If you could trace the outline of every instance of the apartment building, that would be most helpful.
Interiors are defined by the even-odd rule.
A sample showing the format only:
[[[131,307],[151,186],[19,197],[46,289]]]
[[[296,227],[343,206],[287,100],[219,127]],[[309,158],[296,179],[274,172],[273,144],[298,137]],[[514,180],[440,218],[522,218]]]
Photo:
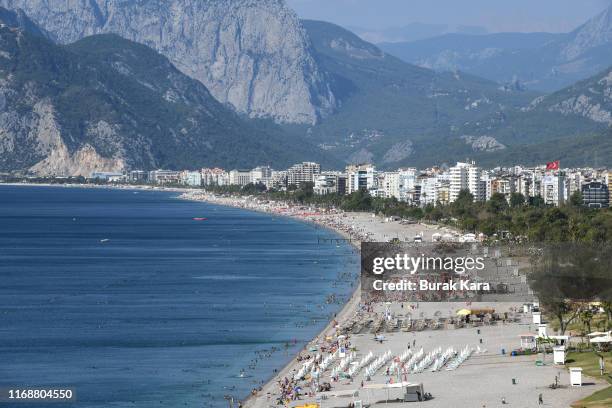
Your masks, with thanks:
[[[485,200],[485,187],[482,178],[482,170],[473,163],[466,163],[458,162],[456,166],[450,168],[450,182],[449,201],[454,202],[457,198],[462,190],[467,190],[474,196],[474,200],[481,201]]]
[[[321,168],[320,164],[313,162],[301,162],[303,163],[296,164],[287,170],[287,181],[288,185],[295,185],[299,187],[305,182],[309,182],[313,183],[315,179],[321,172]]]

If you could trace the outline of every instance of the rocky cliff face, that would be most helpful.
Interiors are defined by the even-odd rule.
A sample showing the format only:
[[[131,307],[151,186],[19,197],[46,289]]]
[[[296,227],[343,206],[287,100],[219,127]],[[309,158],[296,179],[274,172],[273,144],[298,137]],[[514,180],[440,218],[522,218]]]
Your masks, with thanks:
[[[591,19],[570,34],[570,38],[564,45],[561,53],[562,57],[565,61],[571,61],[584,54],[588,51],[598,47],[612,43],[612,7],[610,7],[600,14]]]
[[[547,110],[550,112],[557,112],[567,116],[571,116],[575,115],[584,117],[596,122],[612,126],[612,68],[600,74],[553,94],[539,98],[532,103],[528,110]]]
[[[284,166],[309,157],[322,159],[304,143],[296,146],[275,126],[244,119],[227,107],[218,102],[200,82],[187,76],[174,67],[167,58],[148,47],[111,34],[90,36],[67,46],[57,46],[35,29],[30,32],[16,14],[0,8],[0,135],[0,171],[22,170],[44,175],[89,175],[95,171],[118,171],[127,169],[186,168],[196,169],[205,166],[240,167],[268,163]]]
[[[0,5],[12,9],[20,8],[59,42],[70,43],[89,35],[101,33],[115,33],[130,40],[148,45],[169,58],[181,71],[203,83],[217,100],[253,117],[272,117],[279,122],[294,123],[313,123],[334,110],[336,102],[325,75],[318,67],[310,52],[309,40],[296,15],[280,0],[152,0],[136,1],[114,0],[0,0]]]
[[[83,175],[87,176],[96,171],[121,171],[126,169],[126,162],[121,154],[114,158],[105,158],[99,155],[91,145],[87,143],[70,152],[61,136],[61,126],[58,120],[55,107],[49,98],[41,98],[34,86],[28,86],[27,93],[23,99],[9,81],[3,81],[0,85],[0,98],[1,102],[0,125],[1,132],[0,137],[0,169],[5,170],[19,169],[26,170],[39,175]],[[24,115],[15,107],[23,108],[29,104],[28,113]]]

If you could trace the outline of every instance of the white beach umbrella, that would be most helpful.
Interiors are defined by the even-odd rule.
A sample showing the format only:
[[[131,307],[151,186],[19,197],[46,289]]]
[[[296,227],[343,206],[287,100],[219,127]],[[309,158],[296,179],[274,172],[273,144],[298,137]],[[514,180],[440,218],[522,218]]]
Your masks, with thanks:
[[[591,339],[590,340],[591,343],[612,343],[612,337],[610,334],[606,334],[608,335],[593,338]]]
[[[610,332],[604,332],[596,331],[591,333],[590,333],[586,336],[591,337],[598,337],[605,336],[610,334]]]

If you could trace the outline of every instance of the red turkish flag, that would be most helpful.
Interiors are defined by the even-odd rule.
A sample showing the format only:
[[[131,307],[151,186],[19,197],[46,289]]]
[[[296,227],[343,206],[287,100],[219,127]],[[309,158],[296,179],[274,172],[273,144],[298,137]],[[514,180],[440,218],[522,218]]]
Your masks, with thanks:
[[[560,161],[556,160],[558,161],[555,161],[547,163],[546,168],[546,170],[559,170],[560,166]]]

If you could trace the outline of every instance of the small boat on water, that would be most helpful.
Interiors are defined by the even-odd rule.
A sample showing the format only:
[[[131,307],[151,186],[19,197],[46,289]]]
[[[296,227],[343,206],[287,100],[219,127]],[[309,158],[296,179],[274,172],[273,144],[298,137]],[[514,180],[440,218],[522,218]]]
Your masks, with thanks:
[[[100,243],[105,243],[110,241],[110,239],[104,238],[106,239],[102,239],[101,238]]]
[[[193,220],[196,221],[207,221],[208,219],[204,217],[194,217]]]

